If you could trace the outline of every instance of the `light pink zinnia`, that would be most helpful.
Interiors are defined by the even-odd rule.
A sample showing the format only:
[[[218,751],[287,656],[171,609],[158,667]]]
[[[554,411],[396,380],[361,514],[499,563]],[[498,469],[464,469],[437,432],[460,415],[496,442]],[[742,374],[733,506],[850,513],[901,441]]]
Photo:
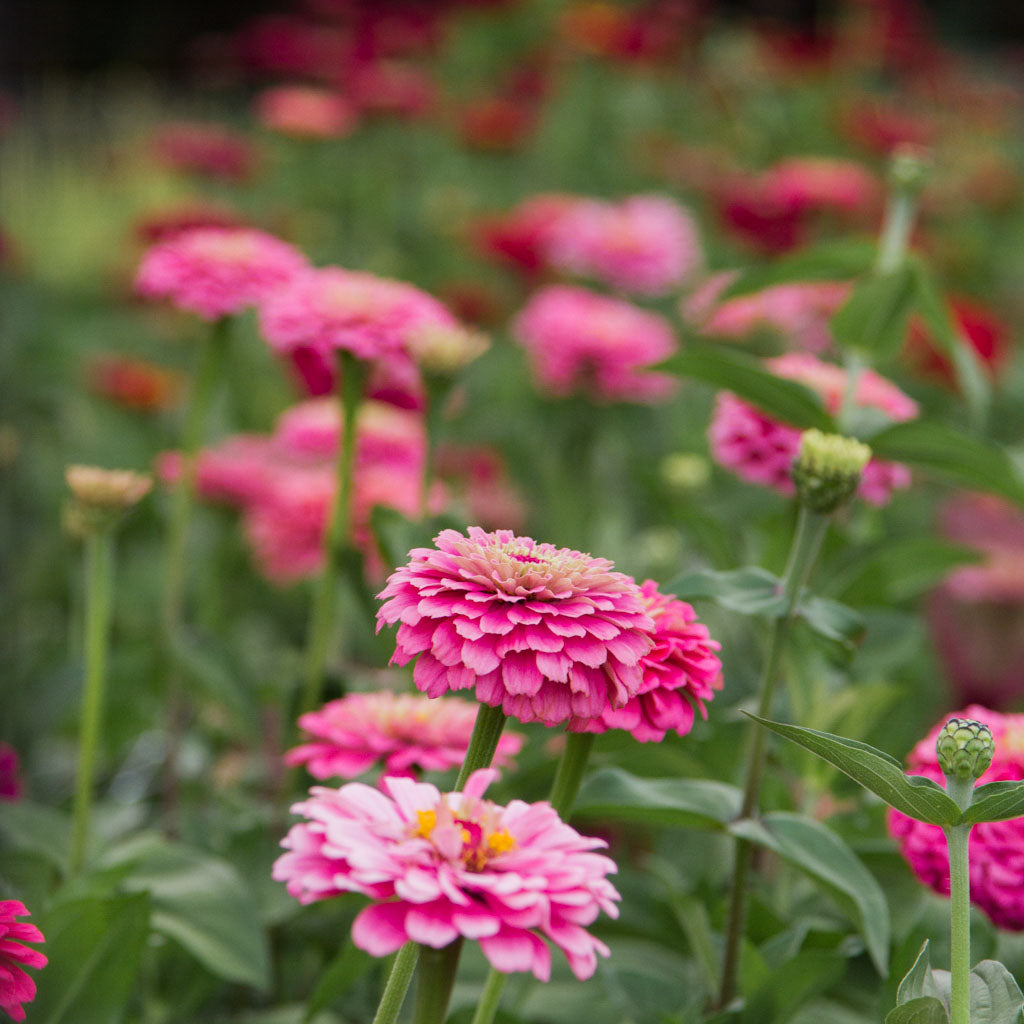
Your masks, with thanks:
[[[409,940],[439,949],[462,937],[478,940],[484,955],[495,969],[505,973],[530,970],[542,982],[550,978],[550,951],[545,938],[563,951],[574,974],[582,981],[595,973],[597,955],[609,956],[608,946],[585,930],[602,911],[616,918],[618,893],[607,877],[617,866],[607,857],[592,851],[606,846],[603,840],[584,837],[562,821],[549,803],[514,800],[505,808],[483,799],[483,794],[498,772],[491,769],[474,772],[462,791],[442,795],[435,786],[403,778],[386,778],[381,784],[386,793],[356,781],[335,789],[314,786],[309,799],[291,808],[310,820],[293,826],[282,844],[289,850],[274,863],[273,876],[304,904],[347,892],[360,892],[374,900],[356,916],[352,931],[353,944],[374,956],[388,956]]]
[[[709,430],[710,449],[715,460],[747,481],[770,487],[786,495],[795,493],[789,473],[799,448],[800,429],[774,420],[727,391],[718,395]],[[766,362],[768,367],[779,376],[801,382],[820,395],[827,410],[834,415],[839,411],[846,388],[846,369],[820,361],[808,353],[789,353]],[[877,409],[896,422],[913,418],[917,411],[917,404],[893,384],[869,368],[859,375],[854,398],[858,406]],[[894,490],[910,486],[910,470],[903,465],[872,459],[865,468],[858,492],[863,499],[875,505],[886,504]]]
[[[257,303],[308,266],[305,257],[290,245],[264,232],[245,228],[211,228],[182,231],[153,246],[144,256],[135,280],[136,291],[149,299],[168,299],[179,308],[194,313],[209,321],[234,314]]]
[[[970,836],[970,900],[986,913],[999,928],[1024,932],[1024,818],[1006,821],[982,823],[974,826]],[[973,704],[962,711],[946,714],[925,739],[918,743],[907,758],[908,774],[923,776],[945,786],[934,748],[938,733],[951,716],[973,719],[990,726],[995,744],[993,763],[978,781],[977,786],[999,781],[1024,779],[1024,714],[1003,714]],[[922,823],[891,809],[888,813],[888,828],[911,868],[922,882],[944,896],[950,896],[950,881],[947,845],[941,827]]]
[[[256,99],[256,112],[259,119],[268,128],[285,135],[307,139],[341,138],[350,134],[356,126],[358,114],[353,104],[342,94],[325,88],[300,85],[285,85],[266,89]]]
[[[661,296],[678,287],[703,261],[695,221],[683,206],[667,196],[639,194],[617,203],[594,200],[580,200],[571,205],[565,213],[554,221],[546,250],[547,259],[555,267],[573,274],[595,279],[617,290],[644,296]]]
[[[414,672],[415,685],[432,698],[453,690],[474,689],[477,699],[522,721],[581,724],[625,703],[643,688],[641,659],[652,649],[653,622],[645,610],[639,587],[631,578],[615,571],[610,561],[500,530],[492,533],[471,526],[468,537],[452,529],[437,535],[437,549],[414,548],[409,564],[394,571],[379,598],[386,600],[378,613],[378,626],[400,622],[393,662],[402,666],[418,656]]]
[[[354,778],[383,761],[383,774],[416,777],[422,771],[443,771],[463,764],[479,708],[477,704],[452,698],[432,699],[416,694],[397,694],[388,690],[370,693],[354,693],[326,704],[318,711],[306,713],[299,718],[299,725],[313,739],[285,754],[285,762],[290,765],[304,764],[311,775],[322,780],[334,777]],[[505,731],[500,738],[494,760],[495,765],[506,765],[522,748],[523,736]]]
[[[17,917],[26,916],[30,913],[20,901],[3,899],[0,903],[0,1006],[14,1021],[24,1021],[25,1013],[22,1004],[34,1000],[36,993],[36,982],[24,972],[24,967],[41,968],[47,964],[47,957],[42,953],[23,944],[43,942],[44,937],[37,927],[31,924],[18,922]]]
[[[588,723],[581,731],[602,733],[610,729],[621,729],[629,732],[640,742],[661,741],[669,730],[683,736],[692,729],[695,707],[706,721],[707,713],[704,702],[713,699],[715,691],[722,688],[721,663],[715,652],[721,649],[720,643],[710,638],[708,628],[697,621],[696,613],[690,605],[670,594],[661,594],[655,581],[647,580],[641,586],[643,601],[654,622],[654,647],[642,659],[643,688],[620,709],[610,709]]]
[[[543,386],[559,396],[582,390],[601,400],[654,401],[668,397],[677,382],[667,374],[650,372],[647,368],[669,357],[676,349],[676,339],[668,322],[659,315],[639,309],[627,302],[571,286],[555,285],[538,290],[515,321],[515,334],[528,353],[535,377]]]

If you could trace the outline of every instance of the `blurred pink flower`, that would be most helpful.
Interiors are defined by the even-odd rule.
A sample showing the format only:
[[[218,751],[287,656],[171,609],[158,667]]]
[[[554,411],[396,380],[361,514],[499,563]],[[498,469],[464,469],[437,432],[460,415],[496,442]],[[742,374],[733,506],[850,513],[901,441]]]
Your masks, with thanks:
[[[378,613],[378,628],[400,622],[392,663],[403,665],[417,657],[414,678],[417,688],[433,697],[455,690],[474,689],[477,699],[523,721],[581,724],[611,708],[621,707],[643,687],[641,658],[652,649],[652,621],[644,609],[640,587],[629,577],[614,571],[610,561],[499,530],[489,534],[473,526],[467,535],[447,529],[436,537],[437,549],[414,548],[409,564],[393,572],[379,597],[385,602]]]
[[[437,104],[438,90],[427,71],[411,63],[394,60],[375,60],[356,65],[348,81],[350,92],[358,108],[368,114],[389,115],[413,119],[429,114]]]
[[[42,953],[23,944],[43,942],[44,937],[37,927],[31,924],[18,922],[17,917],[27,916],[29,912],[23,904],[15,900],[1,900],[0,905],[0,1006],[14,1021],[23,1021],[26,1015],[22,1004],[34,1000],[36,993],[36,982],[24,972],[24,967],[41,968],[47,964],[47,957]]]
[[[22,796],[22,786],[20,774],[20,765],[18,755],[15,749],[7,743],[0,742],[0,801],[17,802]]]
[[[543,982],[550,977],[550,951],[545,938],[563,951],[574,974],[582,980],[594,974],[597,955],[608,956],[608,948],[585,930],[602,911],[615,918],[619,895],[606,876],[617,869],[610,859],[593,851],[606,845],[603,840],[584,837],[562,821],[549,803],[528,804],[517,799],[504,808],[482,798],[497,772],[492,769],[474,772],[462,791],[442,795],[434,786],[404,778],[385,778],[381,791],[354,781],[337,790],[314,786],[308,799],[292,808],[310,820],[293,826],[282,844],[288,850],[274,865],[273,878],[287,883],[288,892],[305,904],[346,892],[360,892],[373,900],[353,921],[353,944],[374,956],[386,956],[411,940],[439,949],[462,937],[478,940],[485,958],[500,972],[530,971]]]
[[[711,452],[715,460],[747,481],[770,487],[786,495],[795,493],[789,472],[799,448],[800,430],[775,420],[728,392],[721,392],[717,398],[708,434]],[[799,381],[820,396],[827,411],[836,415],[842,403],[847,377],[845,369],[821,361],[808,353],[789,353],[767,361],[768,368],[782,377]],[[854,398],[856,406],[877,409],[896,422],[913,418],[917,411],[916,403],[891,383],[869,368],[859,375]],[[903,465],[872,459],[865,468],[858,492],[863,499],[874,505],[886,504],[894,490],[910,486],[910,470]]]
[[[528,506],[523,496],[508,476],[505,464],[499,452],[486,446],[464,446],[452,444],[444,444],[438,447],[435,458],[435,470],[452,493],[453,501],[462,505],[465,511],[464,518],[480,525],[485,529],[496,529],[502,527],[518,530],[524,527],[528,516]]]
[[[506,213],[484,217],[475,225],[474,236],[476,245],[486,256],[495,257],[513,265],[528,276],[534,277],[547,267],[550,240],[562,217],[568,214],[579,200],[576,196],[554,193],[529,197]]]
[[[155,159],[164,166],[176,171],[235,183],[247,181],[252,176],[256,163],[256,151],[249,140],[222,125],[190,122],[173,122],[161,126],[151,139],[150,146]]]
[[[669,730],[686,735],[692,728],[695,708],[707,719],[704,702],[713,699],[715,691],[722,688],[721,663],[716,653],[722,646],[710,637],[707,627],[697,621],[696,613],[689,604],[669,594],[661,594],[655,581],[647,580],[641,586],[643,602],[654,623],[654,647],[641,660],[644,680],[641,690],[620,709],[608,709],[599,718],[591,720],[580,731],[602,733],[610,729],[621,729],[629,732],[640,742],[661,741]]]
[[[988,915],[999,928],[1024,932],[1024,819],[975,824],[970,835],[970,900]],[[945,786],[935,749],[938,733],[951,716],[977,720],[989,726],[995,742],[993,762],[976,784],[1024,779],[1024,714],[1001,714],[979,705],[970,705],[963,710],[949,714],[913,749],[907,759],[907,774],[927,777]],[[888,828],[912,870],[925,885],[948,898],[950,890],[948,852],[942,828],[914,820],[890,808],[887,813]]]
[[[252,229],[198,228],[176,234],[150,248],[144,256],[135,280],[136,291],[148,299],[168,299],[178,307],[212,321],[256,304],[307,267],[305,257],[290,245],[268,234]]]
[[[452,698],[431,699],[417,694],[397,694],[388,690],[370,693],[354,693],[326,704],[320,710],[302,715],[298,723],[311,740],[285,754],[285,762],[290,765],[304,764],[311,775],[322,780],[333,777],[353,778],[383,762],[383,775],[417,776],[422,771],[441,771],[462,766],[479,708],[477,704]],[[499,740],[494,762],[498,766],[506,766],[522,747],[523,736],[505,731]]]
[[[578,201],[552,223],[546,249],[549,263],[560,270],[597,280],[616,290],[643,296],[661,296],[677,288],[703,261],[696,224],[688,210],[670,197],[658,195],[637,195],[616,203],[590,199]]]
[[[660,316],[636,307],[624,301],[566,285],[553,285],[536,292],[514,323],[517,340],[527,349],[534,374],[539,383],[558,396],[582,391],[600,400],[653,402],[667,398],[674,389],[676,381],[667,374],[651,372],[646,368],[669,357],[676,350],[676,339],[668,322]]]
[[[349,135],[356,126],[358,114],[351,102],[339,93],[325,88],[299,85],[273,87],[262,92],[256,99],[256,113],[262,124],[273,131],[298,138],[315,139],[339,138]]]
[[[177,206],[147,213],[133,225],[133,232],[140,242],[149,245],[160,242],[180,233],[202,228],[236,229],[244,226],[244,221],[240,214],[229,207],[213,202],[192,200]]]

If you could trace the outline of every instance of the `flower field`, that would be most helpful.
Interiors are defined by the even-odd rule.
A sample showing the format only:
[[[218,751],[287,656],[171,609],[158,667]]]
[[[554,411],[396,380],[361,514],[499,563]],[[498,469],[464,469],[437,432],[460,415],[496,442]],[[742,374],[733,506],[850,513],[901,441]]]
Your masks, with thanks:
[[[1020,1024],[1024,1003],[1024,367],[1017,325],[1024,321],[1024,82],[998,46],[979,57],[944,37],[921,4],[847,0],[812,27],[742,18],[691,0],[378,3],[318,0],[255,16],[193,43],[187,85],[120,71],[66,84],[48,79],[0,96],[0,448],[4,712],[0,719],[0,1012],[31,1024],[876,1024]]]

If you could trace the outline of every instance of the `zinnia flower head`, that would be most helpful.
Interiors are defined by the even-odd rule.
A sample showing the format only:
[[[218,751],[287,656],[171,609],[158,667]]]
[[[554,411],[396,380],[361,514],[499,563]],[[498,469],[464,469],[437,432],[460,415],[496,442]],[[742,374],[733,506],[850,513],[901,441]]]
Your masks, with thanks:
[[[769,487],[786,495],[795,493],[790,471],[799,450],[801,431],[795,427],[776,421],[730,393],[722,392],[718,396],[709,430],[710,449],[715,460],[747,481]],[[768,361],[768,367],[779,376],[799,381],[820,395],[827,410],[833,414],[839,412],[848,379],[844,368],[821,361],[807,353],[790,353]],[[858,378],[854,399],[856,405],[880,410],[895,422],[916,416],[917,404],[890,382],[868,368]],[[895,489],[909,487],[910,471],[903,465],[871,458],[864,470],[858,492],[863,499],[875,505],[885,504]]]
[[[178,233],[150,248],[144,256],[135,280],[136,290],[146,298],[169,300],[179,308],[211,321],[234,314],[258,302],[308,266],[305,257],[290,245],[264,232],[245,228],[198,228]]]
[[[486,217],[477,224],[475,232],[476,244],[486,255],[498,258],[513,265],[528,276],[535,276],[547,267],[551,240],[562,217],[568,214],[579,200],[576,196],[557,193],[544,193],[528,198],[506,213]]]
[[[374,900],[355,917],[352,933],[353,944],[374,956],[387,956],[411,940],[439,949],[462,937],[479,940],[482,952],[494,968],[502,972],[530,971],[543,982],[550,977],[550,951],[545,938],[563,951],[575,976],[583,980],[594,973],[597,955],[608,956],[608,948],[586,930],[602,910],[615,918],[619,895],[606,876],[616,870],[614,861],[594,851],[606,845],[603,840],[584,837],[560,819],[549,803],[514,800],[505,808],[482,798],[497,772],[488,768],[472,774],[461,792],[441,794],[434,786],[404,778],[385,778],[381,791],[356,781],[335,789],[313,787],[309,799],[292,808],[309,820],[294,826],[282,844],[288,851],[275,862],[273,873],[301,903],[309,903],[345,892],[361,892]]]
[[[328,703],[319,710],[301,715],[299,725],[312,740],[286,753],[285,762],[290,765],[304,764],[311,775],[322,780],[334,777],[353,778],[383,762],[383,774],[413,776],[423,771],[443,771],[463,764],[479,708],[477,704],[452,698],[432,699],[416,694],[397,694],[388,690],[369,693],[354,693]],[[523,736],[505,731],[500,737],[493,762],[499,766],[507,764],[522,748]]]
[[[88,364],[87,373],[89,387],[94,393],[134,411],[147,413],[159,411],[173,406],[181,394],[184,378],[176,371],[144,360],[113,354],[95,356]]]
[[[695,223],[689,212],[672,198],[659,195],[637,195],[616,203],[594,200],[579,200],[553,223],[547,246],[549,263],[561,270],[598,280],[611,287],[628,293],[647,296],[661,296],[679,286],[703,261]]]
[[[260,94],[256,102],[256,114],[265,127],[284,135],[308,139],[341,138],[351,133],[359,117],[353,104],[338,92],[314,86],[290,85],[269,88]]]
[[[653,622],[645,610],[639,586],[630,578],[613,570],[612,562],[501,530],[490,533],[472,526],[467,535],[447,529],[436,537],[437,549],[414,548],[409,564],[393,572],[379,597],[385,601],[378,613],[378,628],[400,622],[392,663],[403,665],[417,657],[413,682],[431,698],[453,690],[474,689],[477,699],[525,722],[580,725],[609,709],[621,707],[643,688],[642,659],[652,648]]]
[[[641,587],[643,602],[654,623],[654,645],[649,653],[642,657],[643,683],[641,690],[620,709],[608,709],[599,717],[588,722],[582,731],[602,733],[610,729],[621,729],[629,732],[640,742],[661,741],[670,730],[684,736],[692,729],[695,708],[706,719],[705,701],[710,701],[722,686],[721,663],[716,653],[722,646],[712,639],[706,626],[698,622],[695,611],[688,603],[668,594],[662,594],[653,580],[646,580]]]
[[[677,344],[670,324],[659,315],[637,308],[627,302],[571,286],[555,285],[538,290],[518,317],[514,325],[517,339],[527,350],[536,379],[554,394],[565,395],[582,390],[603,401],[655,401],[666,398],[676,384],[670,375],[652,372],[647,368],[674,353]]]
[[[213,123],[173,122],[160,127],[150,143],[152,152],[159,163],[172,170],[235,183],[243,182],[251,178],[257,162],[257,154],[251,143],[244,137],[234,133],[222,125]]]
[[[25,1011],[22,1004],[34,999],[36,992],[36,982],[24,971],[25,967],[42,968],[47,964],[47,957],[42,953],[24,944],[44,942],[44,937],[36,926],[16,921],[17,917],[27,916],[29,912],[23,904],[15,900],[0,900],[0,1006],[14,1021],[24,1021]]]
[[[986,913],[998,927],[1024,932],[1024,820],[1018,818],[1000,822],[986,822],[973,826],[970,837],[970,900]],[[888,828],[912,870],[923,883],[944,896],[950,893],[948,852],[942,828],[917,821],[891,809],[888,813]],[[1024,714],[1000,714],[977,704],[954,713],[956,717],[976,720],[988,725],[994,739],[995,749],[991,765],[977,781],[976,786],[999,781],[1024,779]],[[945,716],[925,738],[914,747],[907,759],[907,774],[927,777],[941,785],[945,784],[935,745],[950,716]]]

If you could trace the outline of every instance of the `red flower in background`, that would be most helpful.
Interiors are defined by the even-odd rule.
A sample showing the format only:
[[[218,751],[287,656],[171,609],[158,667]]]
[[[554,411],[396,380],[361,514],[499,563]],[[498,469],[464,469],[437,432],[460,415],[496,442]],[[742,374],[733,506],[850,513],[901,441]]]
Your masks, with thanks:
[[[950,310],[956,329],[973,351],[989,376],[995,377],[1004,364],[1009,353],[1010,341],[1010,329],[983,305],[968,299],[959,297],[950,299]],[[955,372],[949,358],[934,341],[923,322],[916,317],[911,324],[905,351],[908,361],[923,375],[951,387],[957,386]]]
[[[482,98],[471,103],[462,110],[459,121],[459,135],[463,143],[471,148],[499,152],[514,151],[524,144],[534,132],[536,116],[533,110],[524,103],[511,98],[496,96]]]
[[[177,372],[144,360],[113,354],[95,356],[88,364],[87,373],[88,386],[92,392],[115,403],[139,412],[157,412],[174,406],[182,393],[184,378]]]
[[[151,153],[159,163],[174,171],[241,184],[252,178],[257,162],[257,153],[251,142],[221,125],[186,122],[177,122],[163,125],[150,140]]]
[[[553,193],[536,195],[525,200],[506,213],[487,217],[478,222],[474,233],[477,247],[486,255],[495,257],[512,265],[528,276],[535,277],[548,266],[547,255],[553,231],[560,218],[570,210],[579,198],[570,195]]]

